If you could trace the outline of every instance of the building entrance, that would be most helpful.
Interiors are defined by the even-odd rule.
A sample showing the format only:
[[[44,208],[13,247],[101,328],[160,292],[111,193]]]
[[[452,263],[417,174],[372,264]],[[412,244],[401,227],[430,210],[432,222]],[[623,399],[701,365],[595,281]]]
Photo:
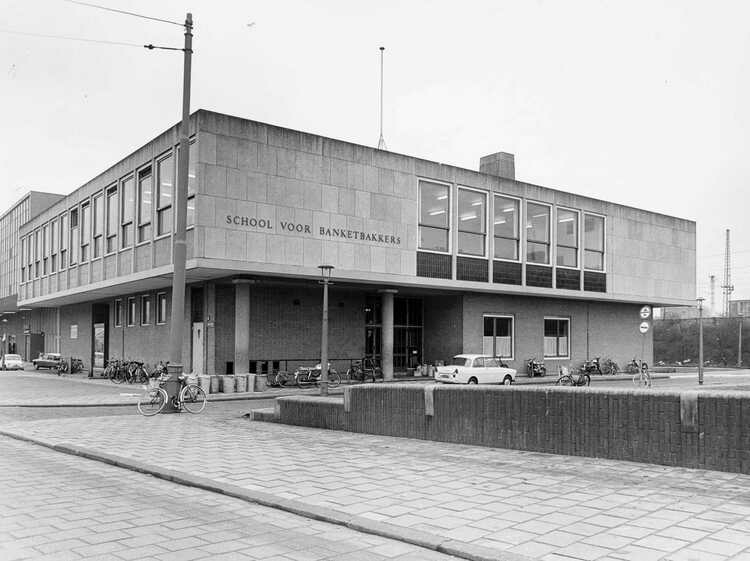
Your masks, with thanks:
[[[91,361],[92,373],[100,373],[104,368],[109,356],[109,331],[108,327],[109,307],[107,304],[95,304],[93,307],[92,344],[92,354]]]
[[[423,346],[423,301],[419,298],[403,298],[395,297],[394,302],[394,372],[405,373],[417,367],[422,362]],[[382,323],[381,296],[377,294],[367,295],[365,310],[365,356],[381,361]]]

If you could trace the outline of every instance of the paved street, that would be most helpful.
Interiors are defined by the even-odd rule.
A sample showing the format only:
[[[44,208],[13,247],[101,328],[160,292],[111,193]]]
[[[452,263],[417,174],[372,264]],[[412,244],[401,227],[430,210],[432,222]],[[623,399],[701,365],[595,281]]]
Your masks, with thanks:
[[[157,560],[161,561],[220,560],[314,561],[318,560],[427,561],[447,560],[451,557],[407,544],[358,532],[213,493],[196,489],[9,439],[0,437],[3,453],[0,457],[0,558],[6,561],[22,560]]]

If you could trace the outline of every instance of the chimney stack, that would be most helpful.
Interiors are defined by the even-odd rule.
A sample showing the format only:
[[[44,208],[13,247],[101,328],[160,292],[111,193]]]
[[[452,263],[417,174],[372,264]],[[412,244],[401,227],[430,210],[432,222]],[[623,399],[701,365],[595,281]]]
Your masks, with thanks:
[[[501,152],[497,152],[480,158],[480,172],[508,179],[515,179],[515,172],[514,155],[509,153]]]

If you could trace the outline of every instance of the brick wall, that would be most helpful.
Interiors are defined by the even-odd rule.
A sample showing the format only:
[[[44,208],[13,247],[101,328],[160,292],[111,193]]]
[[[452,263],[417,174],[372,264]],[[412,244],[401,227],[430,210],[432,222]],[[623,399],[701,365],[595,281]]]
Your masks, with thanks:
[[[459,295],[425,296],[423,300],[424,304],[424,350],[423,354],[425,362],[434,364],[438,360],[445,360],[464,351],[462,310],[463,306],[463,297]]]
[[[750,421],[750,398],[740,393],[679,392],[541,387],[461,387],[408,384],[380,384],[348,387],[343,402],[336,398],[310,400],[296,396],[277,399],[278,421],[288,424],[357,432],[568,455],[595,457],[750,474],[750,433],[744,429]]]

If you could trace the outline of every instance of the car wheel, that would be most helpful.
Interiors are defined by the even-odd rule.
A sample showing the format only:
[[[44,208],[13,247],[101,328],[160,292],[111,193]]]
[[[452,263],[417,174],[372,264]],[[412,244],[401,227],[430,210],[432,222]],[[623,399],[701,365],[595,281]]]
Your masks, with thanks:
[[[508,375],[503,380],[503,385],[512,385],[513,381],[512,377]]]
[[[478,382],[477,378],[473,377],[472,377],[468,379],[468,384],[478,384]]]

